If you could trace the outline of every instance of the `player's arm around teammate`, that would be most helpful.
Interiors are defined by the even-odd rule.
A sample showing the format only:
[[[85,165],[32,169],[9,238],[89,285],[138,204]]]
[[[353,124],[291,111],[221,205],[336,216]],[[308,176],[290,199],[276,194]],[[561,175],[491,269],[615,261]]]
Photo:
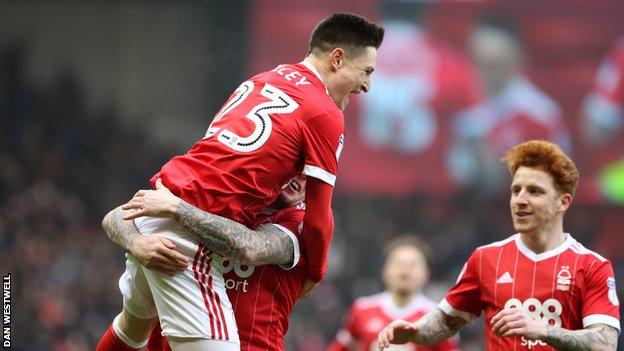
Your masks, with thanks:
[[[123,210],[119,207],[110,211],[104,218],[102,222],[102,226],[110,239],[114,244],[122,249],[131,253],[141,264],[150,269],[154,269],[171,276],[179,272],[187,266],[188,260],[185,256],[176,251],[176,247],[169,239],[158,236],[145,236],[140,234],[138,230],[134,225],[132,221],[123,219]]]
[[[172,218],[179,224],[199,242],[213,252],[223,257],[231,259],[243,264],[252,266],[265,265],[286,265],[291,263],[294,255],[294,246],[290,237],[277,227],[273,225],[264,225],[254,231],[239,223],[228,219],[199,209],[178,198],[173,194],[158,180],[156,184],[156,190],[141,190],[126,204],[120,209],[132,211],[125,215],[124,220],[145,216]]]

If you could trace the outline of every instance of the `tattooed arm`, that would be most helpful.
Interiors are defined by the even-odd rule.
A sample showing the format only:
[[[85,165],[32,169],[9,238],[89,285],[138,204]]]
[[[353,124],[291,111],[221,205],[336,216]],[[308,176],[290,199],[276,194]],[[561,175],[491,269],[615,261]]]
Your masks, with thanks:
[[[274,225],[268,225],[262,226],[256,230],[252,230],[237,222],[199,209],[193,206],[172,194],[159,180],[156,184],[156,190],[140,190],[122,209],[132,211],[123,218],[127,219],[136,218],[141,216],[172,217],[196,240],[213,252],[225,257],[233,259],[243,264],[253,266],[270,264],[275,265],[286,265],[292,263],[294,256],[294,244],[289,236]]]
[[[127,251],[131,251],[132,243],[141,235],[131,220],[124,220],[122,211],[120,207],[117,207],[106,214],[102,222],[102,226],[111,242],[123,250]]]
[[[594,324],[580,330],[570,330],[557,327],[547,327],[547,336],[540,339],[548,344],[560,350],[611,350],[615,351],[617,347],[618,331],[613,327],[603,324]]]
[[[592,324],[584,329],[576,330],[571,330],[558,327],[550,326],[544,322],[535,320],[527,316],[521,309],[512,308],[499,311],[491,320],[493,333],[504,337],[521,336],[531,340],[540,340],[560,350],[616,350],[617,344],[618,331],[613,327],[603,324]]]
[[[438,344],[454,335],[467,324],[467,321],[459,317],[451,316],[445,313],[439,309],[435,309],[419,319],[416,323],[412,323],[402,320],[397,320],[391,323],[387,326],[379,333],[378,340],[380,348],[385,348],[392,344],[404,344],[410,342],[425,345],[433,345]]]
[[[270,224],[262,226],[254,231],[235,221],[203,211],[181,200],[174,215],[175,220],[198,241],[214,252],[224,257],[231,258],[241,263],[253,266],[271,264],[283,265],[292,263],[294,255],[294,245],[291,238],[276,226]]]
[[[467,321],[459,317],[451,316],[436,308],[436,309],[428,313],[417,321],[415,324],[419,331],[417,336],[414,341],[415,343],[428,345],[437,344],[453,336],[454,335],[467,324]]]
[[[143,266],[172,276],[184,269],[188,263],[188,259],[183,255],[175,250],[176,246],[171,241],[166,238],[157,236],[147,236],[141,235],[132,221],[123,219],[123,210],[119,207],[107,213],[102,222],[102,226],[106,232],[109,238],[114,244],[122,249],[130,252]]]

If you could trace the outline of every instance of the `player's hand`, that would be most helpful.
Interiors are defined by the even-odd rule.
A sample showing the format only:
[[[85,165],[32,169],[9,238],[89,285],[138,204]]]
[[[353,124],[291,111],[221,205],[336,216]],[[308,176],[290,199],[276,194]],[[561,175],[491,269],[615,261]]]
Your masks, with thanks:
[[[129,250],[141,264],[147,268],[161,272],[170,276],[175,275],[188,266],[188,259],[182,254],[175,250],[176,246],[167,238],[156,236],[148,236],[138,235],[133,241]]]
[[[299,300],[307,298],[311,296],[314,291],[315,291],[319,284],[320,283],[316,282],[310,280],[306,278],[303,283],[301,292],[299,298]]]
[[[127,220],[137,218],[143,216],[160,217],[165,218],[174,216],[181,199],[177,197],[167,188],[162,184],[162,180],[158,178],[155,185],[157,190],[139,190],[132,199],[121,207],[127,213],[123,218]]]
[[[523,336],[531,340],[539,339],[547,336],[547,325],[541,321],[537,321],[529,317],[520,308],[510,308],[499,311],[491,320],[493,334],[505,337],[512,336]]]
[[[411,323],[404,320],[395,320],[389,324],[378,334],[378,338],[379,350],[382,350],[390,346],[390,344],[404,344],[409,342],[415,339],[418,333],[418,329],[415,327],[415,323]]]

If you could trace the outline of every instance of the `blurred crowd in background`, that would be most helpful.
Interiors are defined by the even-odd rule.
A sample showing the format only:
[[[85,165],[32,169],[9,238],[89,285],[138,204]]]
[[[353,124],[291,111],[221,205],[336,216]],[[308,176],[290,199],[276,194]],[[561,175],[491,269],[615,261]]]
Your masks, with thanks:
[[[321,2],[311,5],[304,2],[257,1],[248,3],[249,35],[248,65],[234,74],[243,76],[303,57],[308,31],[327,13],[348,10],[360,13],[382,22],[387,31],[370,93],[352,100],[346,114],[347,134],[334,204],[336,226],[328,276],[313,296],[295,307],[286,341],[288,350],[321,350],[332,339],[348,306],[356,297],[381,291],[382,246],[391,238],[408,233],[421,236],[431,247],[431,283],[426,292],[438,300],[454,281],[470,251],[478,246],[513,234],[508,207],[508,173],[498,161],[507,148],[531,137],[555,141],[574,156],[582,175],[577,198],[566,218],[566,232],[613,261],[621,301],[624,296],[624,241],[620,239],[624,208],[624,40],[617,37],[624,34],[624,6],[608,2],[598,9],[578,0],[539,7],[537,0],[521,5],[458,5],[451,2],[415,9],[410,1],[370,2]],[[121,306],[117,280],[123,270],[123,253],[109,243],[99,224],[105,212],[130,198],[168,158],[185,150],[153,136],[145,124],[126,116],[115,99],[106,104],[90,104],[88,79],[78,75],[69,62],[44,83],[33,81],[29,72],[29,46],[14,40],[0,47],[0,265],[13,279],[13,340],[16,350],[91,350]],[[480,320],[461,333],[463,350],[483,350]],[[185,136],[189,147],[209,123],[205,119],[195,134]],[[235,83],[218,93],[224,100]],[[272,40],[286,30],[291,37]]]

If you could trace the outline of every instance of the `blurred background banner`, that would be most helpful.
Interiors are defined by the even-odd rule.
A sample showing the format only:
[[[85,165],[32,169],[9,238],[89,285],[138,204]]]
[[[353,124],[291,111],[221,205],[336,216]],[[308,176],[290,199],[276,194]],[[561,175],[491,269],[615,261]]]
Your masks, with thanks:
[[[623,32],[621,23],[624,4],[613,2],[589,3],[585,1],[467,1],[314,1],[278,1],[254,1],[250,21],[249,74],[275,66],[276,62],[302,60],[310,28],[327,14],[336,11],[352,11],[377,19],[387,28],[387,34],[379,58],[371,92],[354,98],[346,113],[346,143],[341,165],[338,192],[354,193],[404,195],[421,192],[436,196],[449,197],[462,188],[484,180],[483,176],[498,178],[492,173],[504,151],[523,140],[538,138],[552,140],[574,154],[584,177],[579,197],[580,201],[622,200],[618,189],[624,180],[616,163],[622,156],[622,134],[614,133],[609,140],[593,140],[587,135],[586,124],[594,121],[589,115],[599,108],[589,95],[594,85],[598,95],[604,85],[620,85],[616,66],[603,74],[613,81],[601,83],[595,70],[612,45],[612,60],[618,61],[617,37]],[[617,91],[606,98],[622,104],[622,91]],[[479,154],[466,151],[466,142],[479,145]]]
[[[109,243],[99,224],[107,211],[129,199],[171,156],[182,153],[204,135],[213,115],[237,85],[252,74],[304,59],[312,26],[331,13],[342,11],[359,13],[383,24],[387,31],[369,93],[353,96],[345,114],[346,132],[334,202],[336,226],[328,276],[313,297],[295,307],[286,341],[288,350],[322,350],[335,335],[345,311],[356,297],[381,291],[382,246],[392,238],[408,232],[418,234],[432,249],[429,295],[436,300],[451,286],[469,253],[478,246],[514,234],[509,215],[508,172],[498,160],[509,146],[530,138],[550,139],[570,153],[579,167],[582,179],[564,228],[580,242],[610,259],[615,267],[619,300],[623,300],[624,242],[621,238],[624,210],[624,2],[572,0],[478,1],[354,0],[140,1],[85,2],[72,0],[34,1],[0,1],[0,266],[3,276],[10,271],[13,285],[13,342],[15,350],[91,350],[122,305],[116,282],[123,271],[124,255]],[[481,320],[462,331],[462,350],[483,350]]]

